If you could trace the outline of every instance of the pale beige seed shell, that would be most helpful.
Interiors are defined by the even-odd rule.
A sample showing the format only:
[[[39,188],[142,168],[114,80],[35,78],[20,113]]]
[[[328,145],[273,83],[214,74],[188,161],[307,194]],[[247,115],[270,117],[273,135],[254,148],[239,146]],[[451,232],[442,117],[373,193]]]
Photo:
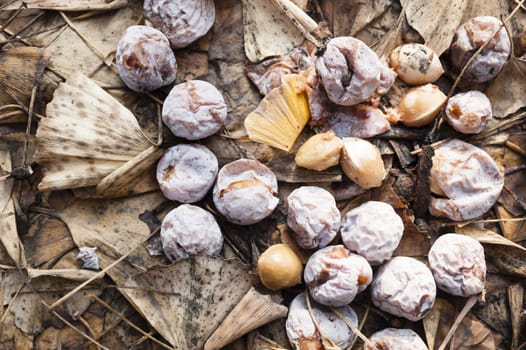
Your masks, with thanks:
[[[298,150],[295,157],[295,161],[298,166],[317,171],[321,171],[338,164],[339,163],[341,150],[343,146],[343,142],[340,138],[336,136],[332,130],[315,135],[309,138]]]
[[[342,150],[341,165],[344,172],[350,179],[364,189],[379,187],[385,177],[386,172],[381,155],[377,147],[368,141],[358,138],[349,137],[343,138],[344,146]]]
[[[407,93],[403,96],[399,104],[396,109],[399,119],[405,125],[413,127],[420,127],[432,123],[448,99],[447,96],[435,85],[431,84],[427,84],[415,88],[409,89]]]
[[[400,45],[392,51],[389,56],[389,64],[398,75],[401,80],[410,85],[422,85],[434,82],[443,74],[444,70],[438,56],[434,53],[432,49],[422,44],[414,43]]]

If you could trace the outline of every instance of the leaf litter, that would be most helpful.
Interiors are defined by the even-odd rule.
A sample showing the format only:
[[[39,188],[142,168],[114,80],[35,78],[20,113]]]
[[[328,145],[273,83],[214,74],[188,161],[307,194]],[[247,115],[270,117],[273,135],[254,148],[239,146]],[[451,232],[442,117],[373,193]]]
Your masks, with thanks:
[[[0,199],[2,206],[2,284],[4,308],[0,348],[31,348],[34,344],[96,344],[101,348],[140,346],[145,342],[175,349],[200,348],[255,283],[249,265],[221,258],[196,257],[169,265],[162,257],[152,257],[144,246],[158,231],[138,219],[141,214],[152,211],[160,220],[169,206],[157,191],[154,178],[138,176],[122,183],[122,174],[133,168],[138,174],[152,168],[155,162],[145,163],[158,145],[146,142],[147,155],[115,174],[97,190],[99,197],[115,186],[117,190],[106,197],[126,197],[117,199],[82,198],[96,194],[96,189],[73,192],[76,198],[62,208],[49,206],[48,195],[38,198],[31,209],[23,213],[17,201],[21,194],[18,180],[2,181]],[[123,89],[112,62],[116,42],[126,27],[141,22],[140,1],[72,2],[55,7],[56,1],[26,2],[30,10],[17,11],[20,2],[11,1],[1,5],[5,45],[3,53],[12,68],[0,60],[0,77],[19,80],[22,84],[5,86],[0,114],[7,115],[14,124],[1,130],[25,130],[25,115],[34,111],[38,119],[44,116],[44,107],[59,83],[79,69],[128,108],[137,97]],[[414,222],[412,208],[423,199],[402,194],[400,183],[425,184],[428,169],[424,163],[417,168],[410,146],[422,146],[411,139],[404,148],[395,143],[385,143],[384,153],[395,162],[386,185],[361,197],[360,202],[370,198],[391,203],[404,220],[406,232],[397,253],[424,259],[431,242],[438,233],[451,230],[474,236],[484,244],[490,271],[521,281],[526,276],[523,249],[525,208],[520,184],[524,178],[524,102],[522,58],[524,47],[519,40],[524,26],[524,13],[520,10],[508,25],[517,43],[516,51],[496,80],[484,87],[491,99],[497,119],[484,133],[473,138],[474,142],[485,143],[506,172],[506,191],[494,212],[478,221],[453,225],[445,221]],[[244,73],[249,60],[259,61],[266,57],[284,54],[305,40],[298,29],[273,1],[262,2],[226,0],[216,3],[217,17],[212,33],[189,48],[175,52],[185,68],[179,79],[200,77],[213,83],[224,91],[229,107],[229,121],[224,133],[205,142],[220,156],[220,164],[242,157],[257,158],[277,165],[273,168],[281,180],[318,182],[341,180],[341,174],[296,173],[291,155],[236,137],[247,134],[243,127],[244,117],[257,108],[261,98]],[[398,4],[388,1],[320,1],[307,7],[311,16],[318,21],[325,19],[334,35],[358,35],[385,53],[410,30],[416,31],[426,44],[445,57],[452,37],[459,24],[472,16],[489,13],[504,19],[517,4],[504,0],[480,5],[468,0],[427,2],[406,0]],[[450,343],[453,348],[520,348],[525,341],[521,319],[524,296],[519,282],[491,293],[458,322]],[[440,299],[423,323],[429,348],[439,348],[465,301]],[[96,247],[101,271],[84,271],[75,257],[80,247]],[[252,250],[240,252],[244,261],[253,263],[259,249],[266,249],[263,240],[234,228],[250,238],[239,238]],[[272,339],[256,336],[257,348],[288,348],[281,330],[264,333]],[[2,176],[10,173],[9,152],[23,146],[2,134]],[[117,293],[121,298],[121,308],[103,308],[101,300]],[[56,242],[69,235],[73,241],[40,248],[38,242]],[[33,161],[34,139],[28,136],[29,146],[25,163]],[[382,323],[375,318],[368,318],[366,328],[379,328]],[[168,92],[162,89],[151,96],[154,105]],[[19,58],[25,55],[31,69],[22,70]],[[284,225],[279,209],[271,222]],[[67,227],[57,230],[58,224],[51,224],[58,217]],[[504,141],[489,145],[490,138],[498,135]],[[119,332],[127,332],[131,337],[117,341]],[[342,201],[342,207],[354,207],[358,202]],[[68,198],[72,192],[58,191],[58,197]],[[142,189],[130,193],[129,182]],[[271,38],[279,31],[280,46]],[[30,102],[35,93],[45,98]],[[397,158],[405,167],[397,169]],[[142,115],[134,113],[140,124]],[[18,221],[26,214],[30,220]],[[39,10],[50,9],[45,16]],[[388,317],[383,322],[396,322]],[[396,182],[404,178],[410,182]]]

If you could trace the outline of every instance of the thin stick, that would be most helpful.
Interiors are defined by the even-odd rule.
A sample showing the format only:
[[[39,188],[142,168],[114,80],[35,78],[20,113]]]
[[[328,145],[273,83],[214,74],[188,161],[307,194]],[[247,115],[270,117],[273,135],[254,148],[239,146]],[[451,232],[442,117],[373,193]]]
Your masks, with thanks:
[[[90,325],[87,320],[86,320],[81,316],[80,318],[79,316],[79,321],[86,327],[92,337],[97,340],[99,339],[96,339],[96,335],[94,331]],[[96,344],[96,345],[99,350],[102,348]]]
[[[370,311],[370,307],[368,304],[367,307],[363,317],[359,325],[360,332],[363,328],[368,318],[368,315]],[[357,337],[354,337],[353,340],[347,350],[349,350],[353,348],[355,343],[357,339]]]
[[[150,239],[154,235],[155,235],[160,228],[158,228],[151,233],[148,237],[139,244],[123,255],[105,268],[94,275],[89,279],[82,283],[70,292],[65,295],[50,306],[50,310],[55,308],[67,300],[90,283],[96,279],[102,278],[107,272],[116,266],[124,260],[131,254],[140,246]]]
[[[323,47],[322,43],[316,38],[312,35],[309,28],[313,28],[313,23],[315,24],[314,31],[318,26],[316,22],[315,22],[306,14],[298,7],[294,4],[291,5],[291,2],[287,0],[274,0],[277,4],[285,14],[291,21],[306,39],[312,42],[316,47],[321,48]]]
[[[331,311],[335,313],[349,328],[352,332],[358,336],[365,344],[372,348],[374,348],[374,344],[356,327],[350,322],[347,319],[344,315],[334,308],[330,307]]]
[[[68,25],[81,39],[107,66],[111,67],[112,65],[111,63],[109,64],[106,63],[106,57],[103,52],[96,47],[84,34],[80,32],[80,31],[73,23],[64,13],[63,11],[59,11],[59,13],[64,20]]]
[[[442,227],[446,227],[457,226],[460,228],[464,227],[471,224],[488,223],[512,222],[517,222],[526,221],[526,217],[520,217],[520,218],[498,219],[475,220],[469,221],[460,222],[448,223],[444,223],[439,226]]]
[[[18,31],[9,36],[5,41],[1,42],[0,43],[0,48],[1,48],[6,44],[13,41],[16,37],[27,29],[31,26],[39,19],[44,15],[44,11],[41,11],[25,25]]]
[[[467,300],[465,305],[455,320],[445,338],[438,349],[439,350],[444,350],[456,331],[460,324],[463,320],[467,314],[473,307],[477,302],[479,298],[479,295],[474,295]]]
[[[24,142],[23,155],[23,159],[22,164],[26,166],[27,156],[28,158],[27,152],[28,150],[29,138],[32,122],[32,118],[34,106],[36,96],[37,88],[39,88],[35,85],[32,90],[30,102],[28,110],[28,119],[26,129],[26,137]]]
[[[115,309],[95,295],[91,295],[90,297],[110,311],[123,321],[128,325],[146,337],[162,347],[169,350],[176,350],[171,346],[164,343],[154,337],[150,334],[143,330],[125,317],[121,314]]]

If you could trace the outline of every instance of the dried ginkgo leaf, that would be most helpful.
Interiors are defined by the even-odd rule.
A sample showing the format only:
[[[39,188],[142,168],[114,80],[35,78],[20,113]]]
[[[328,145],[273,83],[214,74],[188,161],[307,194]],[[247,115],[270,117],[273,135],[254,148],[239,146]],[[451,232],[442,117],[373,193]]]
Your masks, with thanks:
[[[234,340],[263,325],[280,318],[287,317],[288,308],[273,301],[269,295],[263,295],[259,293],[252,287],[242,299],[223,321],[219,327],[213,333],[205,344],[204,350],[215,350],[220,349]]]
[[[194,256],[188,259],[181,260],[167,267],[156,267],[141,275],[130,278],[126,281],[128,299],[158,332],[176,349],[202,349],[205,342],[232,309],[238,304],[252,284],[247,267],[238,261],[232,260],[225,260],[221,257],[199,256]]]
[[[83,187],[96,185],[107,176],[149,148],[152,144],[140,127],[134,115],[114,98],[86,76],[77,72],[72,75],[56,89],[52,101],[46,106],[46,118],[42,118],[37,129],[35,159],[44,168],[44,176],[38,187],[41,191]],[[132,174],[128,173],[127,178],[133,178]]]
[[[289,152],[297,138],[310,118],[310,113],[306,91],[307,86],[304,74],[289,74],[283,77],[283,82],[281,86],[272,90],[260,103],[256,110],[249,114],[245,120],[244,124],[249,136],[251,140],[269,145],[283,150]]]
[[[300,45],[304,40],[303,36],[281,9],[278,5],[275,0],[243,0],[243,16],[244,38],[244,46],[246,55],[251,62],[258,62],[267,57],[286,54],[290,50],[295,47]]]

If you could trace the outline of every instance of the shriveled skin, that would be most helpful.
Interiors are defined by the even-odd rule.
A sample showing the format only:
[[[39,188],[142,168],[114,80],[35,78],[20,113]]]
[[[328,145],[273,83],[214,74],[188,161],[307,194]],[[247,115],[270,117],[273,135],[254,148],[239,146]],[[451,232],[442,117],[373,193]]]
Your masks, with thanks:
[[[366,344],[364,346],[364,350],[400,350],[404,349],[417,350],[427,350],[428,348],[424,342],[417,333],[410,329],[405,329],[388,328],[375,332],[369,339],[373,346]]]
[[[201,200],[212,186],[218,172],[218,162],[216,157],[213,152],[203,145],[193,144],[179,144],[170,148],[158,162],[156,176],[161,190],[166,198],[185,203],[192,203]]]
[[[444,197],[432,197],[430,203],[429,210],[432,215],[449,218],[456,221],[471,220],[484,214],[494,205],[502,190],[504,183],[504,178],[496,163],[486,152],[479,148],[463,141],[457,139],[453,139],[436,147],[430,177],[431,191]]]
[[[206,34],[212,26],[215,20],[215,8],[213,0],[184,0],[180,1],[166,0],[144,0],[144,14],[145,18],[152,22],[153,26],[165,34],[168,38],[173,48],[182,48],[187,46]]]
[[[302,186],[293,191],[287,198],[288,209],[287,222],[289,227],[294,231],[296,240],[299,246],[306,249],[311,249],[324,247],[330,243],[336,235],[340,227],[341,217],[334,198],[328,191],[319,187],[311,186]]]
[[[162,109],[162,119],[164,123],[175,136],[181,137],[190,140],[195,140],[205,138],[219,131],[226,121],[227,115],[227,107],[224,98],[217,88],[211,84],[207,82],[199,80],[194,80],[174,86],[165,100]]]
[[[294,298],[289,307],[289,311],[285,326],[288,339],[294,350],[319,349],[323,349],[320,337],[307,306],[305,293],[301,293]],[[350,346],[355,335],[349,328],[344,321],[328,308],[317,303],[311,299],[310,301],[312,313],[321,330],[325,336],[336,344],[339,348],[344,349]],[[358,326],[358,317],[351,307],[346,305],[335,309],[345,317],[345,319],[356,327]]]
[[[256,223],[262,220],[273,212],[279,201],[277,196],[278,190],[277,178],[271,170],[256,160],[241,159],[236,161],[226,164],[219,172],[213,192],[213,198],[216,208],[231,222],[242,225],[248,225]]]
[[[448,293],[459,296],[469,296],[481,293],[484,288],[486,277],[486,266],[483,246],[475,239],[471,237],[458,234],[446,234],[441,236],[435,241],[428,254],[429,264],[438,287]]]
[[[160,236],[164,253],[170,260],[174,261],[197,254],[212,255],[219,255],[223,245],[223,236],[218,224],[212,214],[202,208],[188,204],[183,204],[169,212],[164,219],[161,226]]]
[[[314,300],[324,305],[333,306],[342,306],[350,303],[358,293],[364,290],[370,283],[372,279],[372,269],[368,262],[362,256],[352,253],[342,245],[328,246],[317,251],[309,259],[304,270],[304,279],[309,289],[310,294]]]
[[[446,121],[456,130],[462,133],[469,134],[473,134],[480,133],[486,126],[489,121],[492,117],[492,108],[491,103],[485,94],[479,91],[473,90],[463,93],[458,93],[449,99],[445,109]]]
[[[501,26],[502,22],[496,18],[491,16],[479,16],[471,19],[458,28],[453,39],[450,49],[450,59],[453,66],[459,73],[471,57],[486,41],[492,37],[495,32],[499,31],[489,42],[487,46],[482,50],[469,66],[463,76],[465,80],[478,83],[486,82],[492,79],[499,73],[509,57],[511,49],[511,45],[509,37],[505,28]]]
[[[352,106],[342,106],[331,102],[328,98],[326,93],[316,77],[311,75],[308,82],[309,84],[308,94],[309,106],[311,113],[310,125],[317,133],[333,130],[338,137],[351,137],[369,138],[384,133],[390,129],[390,125],[385,114],[380,110],[372,106],[359,104]]]
[[[170,47],[169,41],[163,33],[153,28],[146,26],[139,25],[129,27],[125,32],[118,44],[116,54],[116,62],[119,74],[124,83],[131,89],[138,92],[151,91],[172,83],[176,77],[177,67],[175,55]]]
[[[371,299],[374,305],[384,311],[396,316],[404,317],[412,321],[417,321],[423,318],[433,306],[436,298],[436,285],[431,272],[427,266],[414,258],[399,256],[392,259],[380,267],[371,286]]]
[[[397,247],[402,237],[404,228],[402,220],[390,205],[386,203],[375,201],[369,201],[353,209],[346,214],[342,220],[341,231],[342,240],[346,248],[361,255],[366,258],[371,265],[378,265],[391,258],[394,251]]]
[[[295,48],[288,53],[287,55],[268,59],[256,65],[249,65],[247,68],[247,76],[259,90],[260,94],[265,96],[273,89],[280,86],[282,82],[282,77],[287,74],[298,73],[315,64],[304,48]]]
[[[326,91],[329,99],[336,104],[347,106],[354,105],[368,100],[376,94],[385,94],[395,80],[395,74],[388,68],[383,66],[376,54],[364,42],[352,37],[337,37],[330,40],[326,47],[326,51],[316,60],[316,69]]]

